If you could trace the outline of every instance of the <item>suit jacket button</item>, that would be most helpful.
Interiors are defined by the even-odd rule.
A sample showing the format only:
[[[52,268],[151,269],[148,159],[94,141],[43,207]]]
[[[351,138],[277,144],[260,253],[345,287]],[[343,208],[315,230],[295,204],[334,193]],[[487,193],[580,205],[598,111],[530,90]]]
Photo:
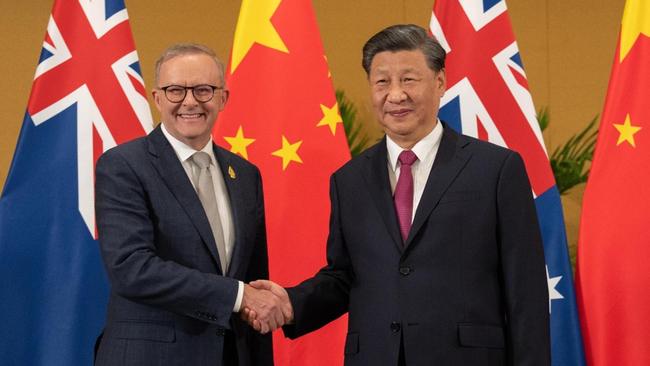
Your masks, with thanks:
[[[391,330],[393,333],[397,333],[400,332],[401,328],[401,327],[400,323],[396,322],[392,322],[390,326]]]
[[[411,269],[412,268],[404,266],[406,267],[400,267],[399,270],[400,273],[405,276],[409,275],[411,273]]]

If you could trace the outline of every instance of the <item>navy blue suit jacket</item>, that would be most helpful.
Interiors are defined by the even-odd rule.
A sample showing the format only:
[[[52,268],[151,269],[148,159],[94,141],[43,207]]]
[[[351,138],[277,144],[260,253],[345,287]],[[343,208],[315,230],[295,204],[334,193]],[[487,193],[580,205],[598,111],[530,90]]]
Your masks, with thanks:
[[[543,249],[531,190],[522,159],[515,152],[459,134],[445,126],[440,146],[416,212],[408,239],[403,243],[398,226],[388,175],[386,141],[382,141],[342,167],[331,178],[331,214],[326,266],[312,278],[288,290],[295,314],[295,323],[284,328],[286,336],[296,337],[314,330],[347,312],[349,320],[345,349],[345,365],[397,365],[401,343],[407,366],[429,365],[448,366],[495,365],[550,366],[548,294]]]
[[[272,365],[271,337],[258,335],[232,312],[236,298],[239,279],[246,282],[260,278],[268,278],[268,268],[262,187],[259,170],[243,159],[215,145],[214,151],[225,181],[231,204],[235,231],[235,242],[228,273],[223,275],[210,225],[196,193],[173,149],[158,126],[150,135],[116,147],[102,155],[96,166],[96,214],[101,252],[111,285],[105,330],[98,342],[96,365],[221,365],[226,331],[233,331],[240,365]]]

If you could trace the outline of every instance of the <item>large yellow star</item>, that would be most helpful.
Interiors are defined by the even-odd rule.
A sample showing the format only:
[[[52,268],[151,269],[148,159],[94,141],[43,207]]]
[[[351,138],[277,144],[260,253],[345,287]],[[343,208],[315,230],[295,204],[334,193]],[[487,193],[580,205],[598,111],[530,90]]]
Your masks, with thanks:
[[[646,0],[627,0],[622,20],[619,61],[622,62],[633,46],[640,34],[650,37],[650,2]]]
[[[280,4],[282,0],[265,0],[261,1],[253,0],[243,0],[234,37],[232,54],[231,73],[234,73],[240,63],[255,43],[283,52],[288,53],[289,52],[284,42],[271,22],[271,18]]]
[[[302,140],[296,142],[292,144],[288,141],[284,135],[282,135],[282,148],[272,153],[273,156],[280,157],[282,158],[283,170],[286,170],[286,168],[292,160],[293,161],[298,163],[302,163],[301,159],[297,152],[298,149],[302,143]]]
[[[236,154],[239,153],[243,157],[248,160],[247,147],[255,141],[255,139],[249,138],[244,137],[243,129],[241,125],[234,137],[228,137],[224,136],[224,138],[231,146],[230,151]]]
[[[634,134],[643,128],[631,125],[631,120],[629,114],[626,117],[624,124],[613,124],[615,128],[619,131],[620,135],[617,141],[617,146],[621,144],[622,142],[626,141],[633,147],[635,147]]]
[[[336,128],[338,123],[342,123],[342,119],[339,113],[338,107],[338,103],[336,103],[330,108],[321,104],[320,107],[323,113],[323,117],[317,125],[317,127],[328,125],[333,135],[336,133]]]

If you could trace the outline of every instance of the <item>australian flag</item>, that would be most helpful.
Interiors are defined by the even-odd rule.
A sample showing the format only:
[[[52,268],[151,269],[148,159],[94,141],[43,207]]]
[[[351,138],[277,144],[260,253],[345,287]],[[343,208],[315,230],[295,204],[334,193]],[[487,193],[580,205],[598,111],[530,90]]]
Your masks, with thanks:
[[[152,130],[152,122],[124,0],[55,0],[36,70],[29,102],[8,177],[0,199],[0,293],[0,364],[8,365],[92,365],[94,341],[101,331],[104,320],[108,289],[96,239],[94,207],[94,165],[99,155],[110,147],[142,135]]]
[[[519,152],[524,160],[533,191],[543,239],[547,270],[551,335],[552,361],[553,366],[577,366],[585,364],[575,298],[572,273],[567,249],[566,236],[560,198],[550,166],[518,48],[508,15],[506,1],[490,0],[436,0],[430,24],[430,30],[448,52],[446,67],[447,91],[441,102],[440,117],[461,133],[483,139]]]

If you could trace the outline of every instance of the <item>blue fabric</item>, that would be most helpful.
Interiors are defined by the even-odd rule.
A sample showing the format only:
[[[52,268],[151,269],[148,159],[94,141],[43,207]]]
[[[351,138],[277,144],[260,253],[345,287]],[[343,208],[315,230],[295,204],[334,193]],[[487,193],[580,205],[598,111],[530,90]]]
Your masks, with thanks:
[[[105,4],[105,9],[106,11],[105,18],[108,19],[113,15],[122,10],[125,9],[125,5],[123,0],[114,0],[110,1],[106,1]]]
[[[582,346],[580,327],[576,304],[572,273],[566,239],[565,227],[559,191],[553,186],[535,200],[542,235],[549,278],[561,277],[555,288],[564,298],[551,300],[551,337],[552,359],[553,365],[585,365],[585,358]]]
[[[7,365],[92,365],[93,344],[101,330],[104,320],[108,289],[97,242],[93,239],[78,210],[76,104],[39,126],[34,125],[29,115],[25,117],[11,168],[0,201],[0,291],[0,325],[3,330],[0,334],[0,363]]]
[[[486,12],[497,4],[501,2],[503,0],[483,0],[483,11]]]

